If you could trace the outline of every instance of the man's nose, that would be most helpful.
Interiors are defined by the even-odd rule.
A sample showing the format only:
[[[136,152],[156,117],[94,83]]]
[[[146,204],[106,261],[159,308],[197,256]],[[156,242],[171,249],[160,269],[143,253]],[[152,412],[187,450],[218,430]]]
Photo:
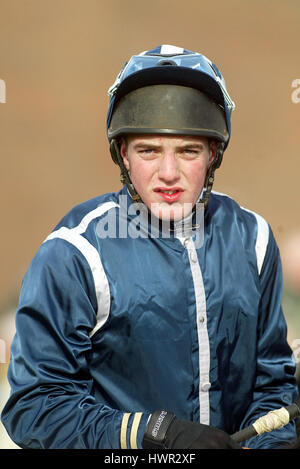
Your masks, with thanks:
[[[158,173],[159,178],[165,181],[166,182],[171,183],[178,180],[180,176],[178,161],[174,152],[172,151],[168,151],[163,154],[161,158]]]

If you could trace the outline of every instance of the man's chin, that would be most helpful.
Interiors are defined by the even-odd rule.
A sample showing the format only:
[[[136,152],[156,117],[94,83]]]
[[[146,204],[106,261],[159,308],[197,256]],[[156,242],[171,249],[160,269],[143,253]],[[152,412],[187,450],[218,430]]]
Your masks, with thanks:
[[[193,207],[193,203],[188,203],[180,204],[178,203],[170,204],[163,202],[161,203],[155,203],[151,204],[150,209],[151,213],[157,218],[165,222],[176,222],[181,220],[189,216],[192,211]]]

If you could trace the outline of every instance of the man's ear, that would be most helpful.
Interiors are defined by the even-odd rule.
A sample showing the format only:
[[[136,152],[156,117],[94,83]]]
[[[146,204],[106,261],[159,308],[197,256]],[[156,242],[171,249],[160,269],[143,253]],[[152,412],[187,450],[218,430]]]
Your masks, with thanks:
[[[120,152],[121,156],[123,159],[124,165],[128,172],[130,168],[128,157],[127,145],[124,138],[121,138],[120,145]]]

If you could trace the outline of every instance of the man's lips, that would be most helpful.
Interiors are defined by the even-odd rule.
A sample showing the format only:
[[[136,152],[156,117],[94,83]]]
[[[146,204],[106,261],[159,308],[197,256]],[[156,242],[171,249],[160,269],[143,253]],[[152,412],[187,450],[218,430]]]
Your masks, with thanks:
[[[183,192],[183,189],[178,187],[164,188],[166,187],[159,187],[154,189],[154,192],[158,194],[163,200],[169,203],[177,202]]]

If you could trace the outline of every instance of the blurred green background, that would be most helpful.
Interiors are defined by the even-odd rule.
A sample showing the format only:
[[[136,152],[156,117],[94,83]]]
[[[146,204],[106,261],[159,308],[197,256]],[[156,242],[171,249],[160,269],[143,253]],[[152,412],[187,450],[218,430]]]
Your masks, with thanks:
[[[288,338],[296,357],[300,362],[300,246],[299,179],[300,103],[292,102],[292,82],[300,77],[299,44],[300,22],[300,0],[234,0],[207,2],[196,0],[113,0],[0,0],[0,78],[6,83],[6,103],[0,103],[1,209],[0,334],[0,411],[6,399],[8,391],[6,375],[10,344],[14,331],[14,315],[21,283],[30,261],[41,243],[64,214],[74,205],[104,192],[120,189],[119,172],[111,161],[106,138],[107,91],[127,57],[162,44],[172,44],[203,53],[213,60],[224,74],[229,92],[236,104],[232,125],[232,137],[221,167],[217,172],[214,189],[231,195],[242,205],[261,214],[271,224],[282,254],[285,283],[283,303],[288,325]],[[0,448],[15,447],[1,426],[0,431]]]

